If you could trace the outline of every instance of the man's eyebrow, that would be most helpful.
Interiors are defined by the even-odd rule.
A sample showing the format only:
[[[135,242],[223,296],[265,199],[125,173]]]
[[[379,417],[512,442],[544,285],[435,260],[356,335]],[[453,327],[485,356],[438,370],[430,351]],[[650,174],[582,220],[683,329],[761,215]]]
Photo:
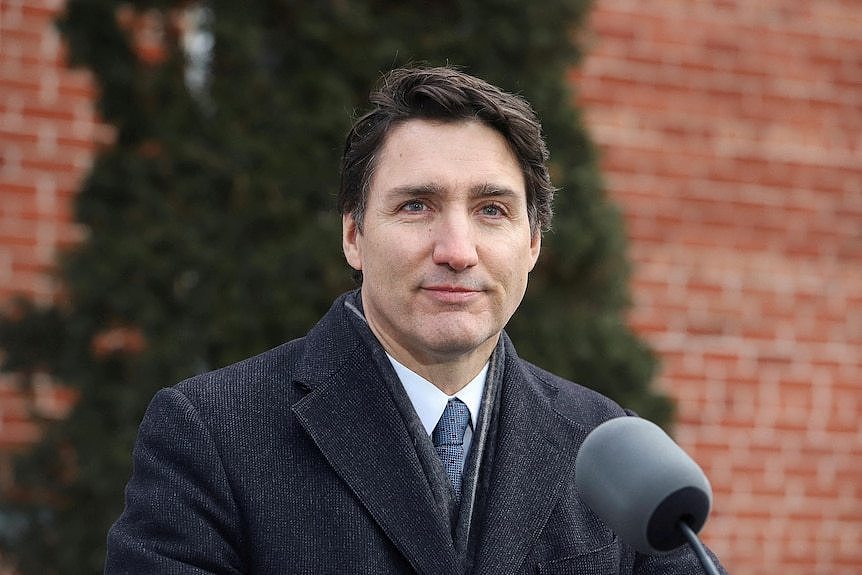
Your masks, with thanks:
[[[520,194],[515,190],[505,186],[500,186],[493,184],[485,184],[483,185],[474,187],[471,191],[471,195],[475,197],[516,197]]]
[[[431,182],[423,184],[409,184],[392,188],[385,192],[386,197],[398,200],[403,199],[420,198],[445,194],[445,189],[438,184]],[[476,198],[489,198],[493,197],[506,198],[514,198],[519,196],[519,192],[509,187],[488,183],[475,186],[470,189],[470,196]]]
[[[384,193],[387,197],[399,199],[404,198],[406,199],[420,197],[426,197],[442,193],[443,189],[438,184],[431,183],[415,185],[411,184],[395,187],[388,190]]]

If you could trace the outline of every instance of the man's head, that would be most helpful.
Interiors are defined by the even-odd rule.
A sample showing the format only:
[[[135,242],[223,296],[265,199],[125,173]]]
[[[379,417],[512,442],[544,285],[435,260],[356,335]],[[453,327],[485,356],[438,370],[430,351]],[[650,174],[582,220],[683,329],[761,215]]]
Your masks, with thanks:
[[[385,348],[397,360],[449,392],[473,378],[488,359],[504,327],[520,303],[540,251],[542,230],[550,219],[552,190],[544,164],[546,153],[535,118],[526,102],[475,78],[447,69],[393,71],[373,98],[377,108],[362,118],[350,133],[345,154],[341,199],[343,247],[347,262],[362,275],[362,301],[369,326]]]
[[[369,186],[376,167],[376,161],[389,133],[398,125],[412,119],[425,119],[449,122],[476,120],[497,131],[505,138],[517,159],[524,176],[531,229],[535,234],[550,228],[554,190],[546,165],[548,152],[541,133],[541,127],[530,105],[521,97],[507,93],[483,80],[448,67],[396,69],[384,76],[378,88],[369,98],[373,108],[355,122],[347,137],[341,164],[341,181],[337,205],[342,214],[351,213],[361,230],[363,222]]]

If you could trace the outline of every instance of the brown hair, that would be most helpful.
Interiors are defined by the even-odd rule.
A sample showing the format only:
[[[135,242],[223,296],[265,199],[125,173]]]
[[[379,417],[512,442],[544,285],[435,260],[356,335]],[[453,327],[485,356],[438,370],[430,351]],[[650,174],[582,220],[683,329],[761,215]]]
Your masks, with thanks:
[[[384,75],[377,89],[371,93],[369,100],[373,107],[356,121],[347,136],[341,163],[341,180],[337,206],[342,214],[351,213],[361,231],[369,186],[375,167],[376,158],[389,131],[396,125],[412,119],[429,119],[445,121],[463,121],[478,120],[502,134],[510,145],[521,166],[526,186],[528,213],[532,233],[544,231],[550,227],[554,191],[546,165],[548,153],[536,115],[527,101],[520,96],[508,93],[485,81],[449,67],[429,68],[398,68]]]

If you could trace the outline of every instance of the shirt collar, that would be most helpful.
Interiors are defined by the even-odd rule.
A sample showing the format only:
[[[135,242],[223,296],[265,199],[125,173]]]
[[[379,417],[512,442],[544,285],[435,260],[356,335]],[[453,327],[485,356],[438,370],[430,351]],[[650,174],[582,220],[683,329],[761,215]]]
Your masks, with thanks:
[[[462,401],[468,408],[473,429],[477,427],[477,421],[489,364],[485,364],[479,374],[453,396],[448,396],[433,384],[400,363],[387,353],[389,359],[426,431],[430,435],[441,417],[449,399],[456,397]]]

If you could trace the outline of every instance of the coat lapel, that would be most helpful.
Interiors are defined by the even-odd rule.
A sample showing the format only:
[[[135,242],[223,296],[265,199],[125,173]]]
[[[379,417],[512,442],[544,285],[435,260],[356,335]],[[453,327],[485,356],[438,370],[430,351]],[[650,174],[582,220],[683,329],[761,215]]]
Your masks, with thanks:
[[[376,368],[370,352],[358,337],[344,337],[343,334],[355,334],[355,326],[349,325],[343,309],[337,310],[339,299],[330,313],[309,337],[305,367],[300,369],[300,384],[310,389],[309,393],[292,407],[294,414],[338,475],[343,479],[391,541],[420,573],[455,573],[459,568],[447,517],[435,501],[409,432],[393,399]],[[332,359],[319,356],[319,350],[339,353],[338,369],[325,370],[323,362],[333,363]],[[332,341],[333,334],[339,334],[343,341]]]
[[[495,450],[488,489],[487,506],[477,547],[474,573],[497,575],[516,572],[544,528],[564,486],[573,480],[575,458],[578,447],[586,437],[586,430],[558,415],[553,409],[555,388],[544,389],[528,383],[533,376],[527,373],[511,347],[507,351],[506,375],[503,383]]]

